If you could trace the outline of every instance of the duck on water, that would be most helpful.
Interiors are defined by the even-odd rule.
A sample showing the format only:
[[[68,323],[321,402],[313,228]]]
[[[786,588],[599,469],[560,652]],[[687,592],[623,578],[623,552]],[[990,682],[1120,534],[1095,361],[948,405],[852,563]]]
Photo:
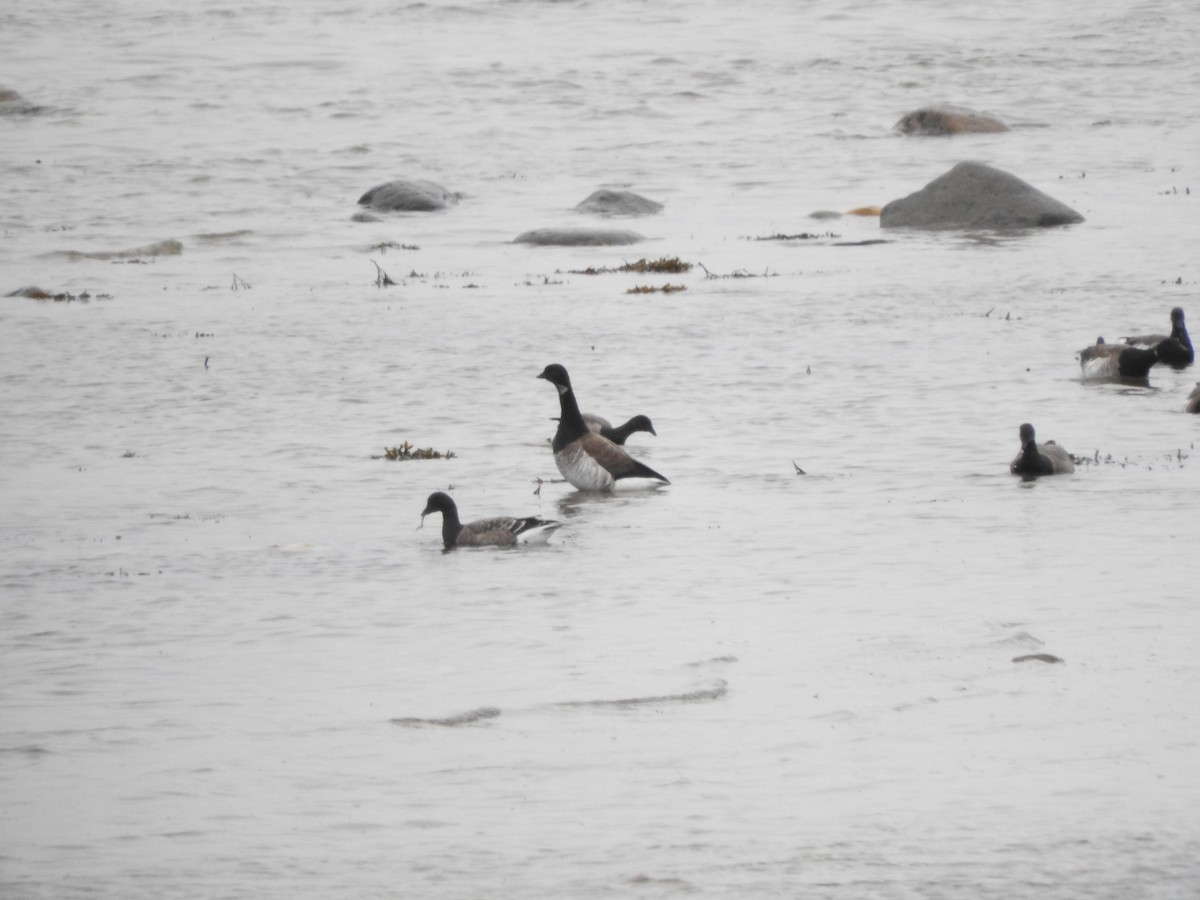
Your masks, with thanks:
[[[632,458],[623,448],[599,433],[591,430],[585,421],[572,388],[567,370],[560,364],[550,364],[538,377],[547,380],[557,388],[560,401],[560,414],[558,427],[552,443],[554,458],[559,471],[568,482],[581,491],[606,491],[612,489],[616,481],[628,478],[647,478],[669,483],[667,478],[644,464]]]
[[[600,434],[617,445],[624,445],[627,439],[636,432],[646,432],[656,436],[657,434],[650,419],[644,415],[637,415],[631,418],[622,425],[614,427],[606,418],[590,413],[585,413],[582,418],[590,430]]]
[[[1151,368],[1155,365],[1176,357],[1186,352],[1178,341],[1169,337],[1149,347],[1134,346],[1129,344],[1107,344],[1101,336],[1095,344],[1082,350],[1078,353],[1083,378],[1087,380],[1116,379],[1135,381],[1145,381]]]
[[[429,495],[426,506],[421,515],[422,523],[426,515],[436,512],[442,513],[442,534],[445,550],[463,546],[488,546],[509,547],[521,544],[545,543],[552,532],[561,526],[560,522],[533,517],[517,517],[503,516],[484,519],[465,524],[461,523],[455,501],[447,494],[439,491]]]
[[[1127,345],[1147,349],[1163,346],[1164,350],[1160,355],[1160,361],[1177,369],[1185,368],[1194,362],[1194,349],[1186,328],[1184,313],[1181,307],[1175,307],[1170,311],[1171,331],[1169,335],[1152,334],[1124,337],[1124,341]]]
[[[1074,472],[1074,462],[1071,456],[1064,448],[1052,441],[1040,444],[1036,442],[1034,426],[1026,422],[1019,427],[1021,450],[1010,466],[1011,473],[1030,479],[1045,475],[1068,474]]]

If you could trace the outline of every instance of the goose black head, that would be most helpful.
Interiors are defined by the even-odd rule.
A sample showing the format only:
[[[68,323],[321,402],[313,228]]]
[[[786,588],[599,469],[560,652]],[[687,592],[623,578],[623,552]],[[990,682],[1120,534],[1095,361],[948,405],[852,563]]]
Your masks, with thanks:
[[[448,511],[456,511],[456,506],[452,498],[445,493],[439,491],[429,495],[426,506],[421,515],[422,521],[425,516],[434,512],[442,512],[444,516]]]
[[[565,367],[559,364],[549,364],[538,377],[546,380],[555,385],[561,394],[571,389],[569,376]]]

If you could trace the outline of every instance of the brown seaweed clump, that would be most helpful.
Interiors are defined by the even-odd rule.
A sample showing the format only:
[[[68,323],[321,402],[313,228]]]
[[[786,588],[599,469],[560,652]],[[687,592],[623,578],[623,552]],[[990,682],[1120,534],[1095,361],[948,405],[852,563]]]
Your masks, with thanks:
[[[647,294],[660,292],[665,294],[683,291],[687,290],[686,285],[666,283],[660,287],[645,285],[633,287],[626,291],[627,294]]]
[[[692,269],[692,264],[681,260],[677,257],[664,257],[656,260],[642,259],[616,267],[592,267],[582,270],[571,270],[571,274],[593,275],[619,273],[658,274],[682,274]]]
[[[452,459],[457,455],[452,451],[441,452],[430,448],[417,448],[405,440],[401,445],[385,449],[383,455],[376,455],[370,458],[375,459],[383,459],[392,461],[403,460]]]

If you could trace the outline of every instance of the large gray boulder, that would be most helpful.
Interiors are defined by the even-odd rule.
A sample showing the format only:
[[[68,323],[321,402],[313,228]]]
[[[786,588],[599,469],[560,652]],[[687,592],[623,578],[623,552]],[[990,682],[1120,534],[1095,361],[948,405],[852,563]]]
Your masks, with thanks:
[[[978,162],[962,162],[915,193],[889,203],[881,210],[880,227],[904,227],[930,229],[1017,229],[1065,225],[1084,221],[1083,216],[1065,204],[1045,194],[1013,175]]]
[[[358,200],[358,204],[382,211],[435,211],[458,204],[458,198],[446,189],[430,181],[418,180],[395,180],[377,186],[369,190]]]
[[[921,136],[944,136],[975,133],[995,133],[1009,131],[1008,126],[997,118],[962,107],[947,105],[940,105],[918,109],[903,116],[894,126],[894,130],[902,134]]]
[[[537,229],[525,232],[514,239],[514,243],[522,243],[543,246],[616,246],[633,244],[645,240],[644,236],[632,231],[625,230],[581,227],[558,227]]]
[[[592,193],[575,207],[576,211],[605,216],[638,216],[659,213],[663,208],[662,204],[629,191],[619,190],[601,189]]]

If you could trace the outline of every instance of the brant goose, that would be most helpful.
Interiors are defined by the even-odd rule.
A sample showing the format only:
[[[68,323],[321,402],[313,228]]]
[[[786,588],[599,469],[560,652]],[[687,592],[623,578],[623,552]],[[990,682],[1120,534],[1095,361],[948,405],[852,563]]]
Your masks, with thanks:
[[[602,417],[589,413],[583,415],[583,419],[590,431],[600,434],[615,444],[624,445],[627,439],[635,432],[644,431],[656,436],[656,432],[649,418],[644,415],[638,415],[631,418],[623,425],[615,427],[607,420]]]
[[[446,550],[461,546],[514,546],[520,543],[545,543],[553,531],[561,526],[560,522],[532,517],[495,517],[464,524],[460,522],[456,505],[453,499],[445,493],[439,491],[430,495],[421,517],[423,526],[424,516],[434,512],[440,512],[443,518],[442,531],[443,542]]]
[[[1028,478],[1035,478],[1043,475],[1066,474],[1074,471],[1074,463],[1069,453],[1052,440],[1039,445],[1035,440],[1035,429],[1031,424],[1025,423],[1020,426],[1019,433],[1022,449],[1010,465],[1010,473]]]
[[[1200,413],[1200,381],[1189,395],[1185,409],[1189,413]]]
[[[560,414],[558,427],[552,445],[555,461],[564,478],[576,488],[585,491],[609,491],[616,481],[625,478],[648,478],[670,483],[667,478],[629,456],[625,450],[601,434],[590,430],[581,413],[566,369],[558,364],[550,364],[538,377],[547,380],[557,388],[560,401]]]
[[[1107,344],[1101,336],[1096,344],[1078,352],[1083,379],[1120,379],[1143,380],[1147,378],[1150,368],[1157,363],[1165,361],[1180,352],[1185,352],[1177,340],[1168,338],[1148,348],[1122,344]]]
[[[1194,363],[1194,350],[1185,326],[1184,311],[1178,306],[1170,311],[1171,331],[1170,335],[1154,334],[1124,337],[1125,344],[1137,347],[1151,349],[1165,344],[1165,351],[1159,360],[1179,370]]]

